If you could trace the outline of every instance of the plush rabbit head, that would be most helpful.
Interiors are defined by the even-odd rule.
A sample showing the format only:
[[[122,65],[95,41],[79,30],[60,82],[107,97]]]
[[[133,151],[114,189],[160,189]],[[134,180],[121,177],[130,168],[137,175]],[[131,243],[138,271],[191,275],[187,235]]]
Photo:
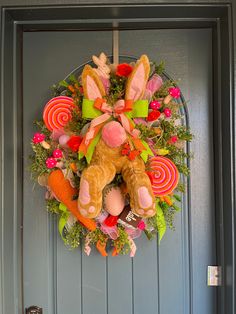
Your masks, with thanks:
[[[102,118],[97,119],[102,123],[106,119],[117,118],[121,123],[113,121],[106,123],[103,127],[102,137],[108,146],[113,147],[117,147],[121,145],[125,142],[127,132],[134,136],[135,131],[132,133],[133,126],[126,117],[124,113],[131,110],[134,102],[142,98],[144,94],[149,75],[150,69],[149,61],[147,55],[142,55],[127,80],[125,95],[124,99],[121,99],[112,104],[106,102],[106,90],[102,80],[95,69],[88,65],[85,66],[82,75],[82,82],[85,98],[95,101],[95,107],[105,113]],[[92,124],[93,126],[96,122],[95,120]],[[99,59],[94,61],[100,61],[99,66],[101,62]]]

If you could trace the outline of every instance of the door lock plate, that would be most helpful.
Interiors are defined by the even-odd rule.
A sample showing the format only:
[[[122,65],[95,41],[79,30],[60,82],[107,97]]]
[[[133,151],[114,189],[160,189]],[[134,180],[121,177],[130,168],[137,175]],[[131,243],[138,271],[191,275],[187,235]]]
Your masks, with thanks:
[[[220,266],[208,266],[208,278],[207,282],[208,286],[221,286],[222,280],[222,267]]]
[[[25,309],[25,314],[43,314],[43,309],[37,306],[30,306],[30,307]]]

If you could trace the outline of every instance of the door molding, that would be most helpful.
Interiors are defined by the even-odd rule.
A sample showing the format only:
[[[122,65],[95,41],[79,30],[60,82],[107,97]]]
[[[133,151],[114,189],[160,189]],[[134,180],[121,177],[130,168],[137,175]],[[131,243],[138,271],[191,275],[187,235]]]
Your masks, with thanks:
[[[22,34],[27,31],[90,30],[104,29],[111,30],[113,20],[119,21],[119,29],[150,29],[173,28],[211,28],[213,33],[213,70],[214,136],[216,217],[217,259],[218,263],[223,269],[223,286],[218,288],[218,314],[235,314],[235,217],[234,213],[235,189],[235,141],[234,72],[233,21],[236,17],[236,9],[232,3],[192,4],[185,1],[181,4],[116,4],[102,5],[98,3],[87,5],[60,5],[61,1],[54,1],[54,6],[25,6],[29,1],[17,0],[17,6],[6,6],[7,1],[0,1],[2,17],[1,34],[1,145],[2,164],[1,169],[1,210],[0,275],[0,314],[23,313],[22,264],[22,216],[23,211],[22,184],[23,173],[22,160],[22,127],[24,122],[22,118]],[[44,1],[30,1],[38,4]],[[190,288],[190,299],[193,293]]]

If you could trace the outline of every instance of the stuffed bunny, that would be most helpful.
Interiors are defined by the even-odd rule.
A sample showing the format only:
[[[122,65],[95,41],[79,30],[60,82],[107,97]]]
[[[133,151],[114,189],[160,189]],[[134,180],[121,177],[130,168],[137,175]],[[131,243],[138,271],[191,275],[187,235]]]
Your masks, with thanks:
[[[137,156],[134,160],[130,160],[127,155],[122,155],[122,148],[124,144],[129,142],[129,138],[135,137],[135,131],[132,126],[128,125],[124,115],[120,114],[119,108],[121,103],[140,100],[144,94],[149,76],[150,68],[149,60],[146,55],[142,55],[127,80],[124,100],[118,100],[116,104],[109,104],[103,103],[106,109],[104,114],[100,120],[101,137],[96,146],[90,163],[86,169],[82,172],[78,202],[79,211],[84,216],[88,218],[94,218],[98,216],[102,207],[103,190],[105,186],[111,183],[117,173],[121,173],[124,180],[127,186],[127,190],[130,198],[130,207],[134,214],[144,218],[150,217],[155,214],[155,199],[153,194],[150,180],[148,176],[145,172],[145,164],[141,157]],[[100,103],[97,100],[105,99],[106,94],[104,86],[96,71],[91,66],[86,65],[82,74],[82,82],[85,98]],[[87,134],[93,133],[93,120]],[[118,108],[114,113],[114,108]]]

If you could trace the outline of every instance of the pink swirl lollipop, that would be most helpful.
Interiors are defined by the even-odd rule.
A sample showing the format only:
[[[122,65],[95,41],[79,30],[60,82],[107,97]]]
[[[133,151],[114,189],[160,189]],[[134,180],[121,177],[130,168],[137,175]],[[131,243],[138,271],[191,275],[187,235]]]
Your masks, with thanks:
[[[175,165],[171,160],[165,157],[161,156],[156,156],[151,159],[150,164],[151,171],[154,172],[152,179],[152,187],[154,195],[158,196],[162,196],[170,194],[176,187],[178,183],[179,179],[179,173],[176,166]]]
[[[71,112],[74,107],[75,109],[75,105],[72,98],[71,97],[63,96],[57,96],[59,97],[52,98],[46,105],[44,109],[43,115],[43,119],[45,124],[47,128],[51,131],[63,128],[71,119],[72,116]]]

